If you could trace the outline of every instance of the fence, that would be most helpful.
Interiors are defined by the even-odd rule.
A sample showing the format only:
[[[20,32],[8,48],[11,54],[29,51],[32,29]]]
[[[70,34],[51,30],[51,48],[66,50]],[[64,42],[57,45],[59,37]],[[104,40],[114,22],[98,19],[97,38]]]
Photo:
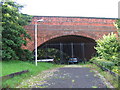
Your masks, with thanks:
[[[83,60],[81,61],[89,60],[95,53],[95,48],[94,50],[95,43],[51,43],[53,44],[50,43],[46,44],[45,44],[39,48],[45,49],[49,48],[53,48],[59,51],[59,54],[56,55],[60,58],[60,62],[62,63],[67,62],[66,57],[67,56],[71,58],[71,57],[75,57],[78,58],[79,61]],[[47,56],[51,55],[49,53],[51,52],[46,51],[46,56]]]

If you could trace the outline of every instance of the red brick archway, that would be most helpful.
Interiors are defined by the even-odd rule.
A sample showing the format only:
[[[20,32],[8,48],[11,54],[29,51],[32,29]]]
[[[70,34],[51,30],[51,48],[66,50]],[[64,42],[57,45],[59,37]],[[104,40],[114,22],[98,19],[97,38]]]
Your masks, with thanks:
[[[57,37],[49,40],[45,42],[41,45],[38,48],[38,49],[47,50],[47,49],[56,50],[55,52],[56,52],[55,56],[56,54],[61,60],[61,62],[65,63],[65,62],[67,63],[66,59],[67,59],[66,56],[63,56],[66,55],[67,55],[67,57],[75,57],[80,59],[78,60],[84,60],[84,59],[88,60],[96,53],[96,49],[95,51],[94,47],[96,44],[95,40],[87,37],[76,35],[66,35],[58,37]],[[45,51],[47,52],[43,55],[47,55],[43,57],[47,57],[51,56],[50,52],[48,51]],[[63,54],[59,53],[62,52],[65,54],[63,55]],[[42,57],[37,57],[40,58]]]
[[[62,43],[96,43],[94,39],[82,36],[76,35],[64,35],[50,39],[45,42],[41,44],[40,45],[39,47],[45,44],[55,44],[59,43],[57,44]]]
[[[27,46],[25,46],[22,48],[28,49],[32,51],[34,50],[34,26],[35,20],[44,19],[44,22],[39,22],[38,25],[38,46],[39,46],[44,43],[54,38],[55,38],[68,35],[73,35],[82,36],[96,40],[100,38],[105,34],[107,34],[111,32],[117,33],[117,31],[113,24],[116,20],[115,18],[100,18],[84,17],[66,17],[50,16],[34,16],[30,25],[25,26],[25,28],[32,38],[32,40],[28,40],[28,42]]]

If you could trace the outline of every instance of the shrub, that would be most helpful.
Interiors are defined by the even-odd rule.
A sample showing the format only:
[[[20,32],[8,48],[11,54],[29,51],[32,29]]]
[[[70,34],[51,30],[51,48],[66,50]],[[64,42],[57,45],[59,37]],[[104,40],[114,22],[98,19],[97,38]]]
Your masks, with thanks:
[[[112,70],[114,65],[116,65],[112,62],[107,60],[102,59],[98,59],[96,60],[92,60],[92,62],[97,63],[99,65],[109,69]]]
[[[33,52],[26,49],[22,50],[23,49],[19,50],[19,54],[18,55],[20,60],[23,61],[32,61],[34,57],[33,53],[31,53]]]
[[[100,58],[110,61],[114,62],[117,66],[119,62],[120,64],[120,58],[119,60],[120,52],[120,45],[117,39],[117,38],[116,34],[111,33],[107,35],[102,36],[104,37],[103,38],[96,41],[97,43],[96,47],[94,48],[96,49],[98,54],[100,57]]]
[[[69,57],[67,54],[57,49],[53,48],[39,48],[38,51],[38,59],[49,58],[54,58],[54,62],[58,64],[61,63],[65,63],[69,62],[67,61]],[[64,59],[64,62],[59,62],[63,60],[60,59]],[[60,58],[63,57],[65,58]]]
[[[118,66],[114,66],[112,70],[114,72],[120,75],[120,72],[119,74],[120,70]]]

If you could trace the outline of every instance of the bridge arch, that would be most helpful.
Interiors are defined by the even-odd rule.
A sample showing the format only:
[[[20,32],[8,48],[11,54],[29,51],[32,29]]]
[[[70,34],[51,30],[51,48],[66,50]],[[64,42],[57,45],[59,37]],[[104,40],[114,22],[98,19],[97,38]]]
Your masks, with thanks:
[[[37,47],[40,48],[54,48],[59,50],[63,52],[71,57],[75,57],[80,59],[78,60],[84,60],[84,59],[88,60],[93,56],[91,55],[95,54],[95,50],[94,47],[96,43],[94,39],[82,36],[76,35],[63,35],[65,36],[61,36],[54,38],[53,38],[45,42],[39,46]],[[63,60],[64,63],[64,57],[60,56]]]
[[[39,45],[38,47],[40,47],[44,45],[44,44],[48,44],[61,43],[96,43],[96,41],[92,38],[87,37],[78,35],[61,35],[63,36],[54,37],[53,39],[53,37],[45,42]]]
[[[56,32],[50,33],[48,33],[47,36],[48,37],[40,38],[41,34],[39,32],[38,37],[38,46],[40,46],[45,43],[50,42],[52,40],[56,40],[61,38],[64,37],[64,38],[68,36],[70,36],[74,37],[72,36],[76,37],[80,38],[81,37],[82,38],[83,37],[87,39],[91,40],[95,42],[95,39],[99,37],[98,36],[89,32],[74,32],[76,31],[68,32],[63,32],[63,30],[61,34],[61,32],[55,33]],[[76,38],[76,39],[77,39],[78,38]]]

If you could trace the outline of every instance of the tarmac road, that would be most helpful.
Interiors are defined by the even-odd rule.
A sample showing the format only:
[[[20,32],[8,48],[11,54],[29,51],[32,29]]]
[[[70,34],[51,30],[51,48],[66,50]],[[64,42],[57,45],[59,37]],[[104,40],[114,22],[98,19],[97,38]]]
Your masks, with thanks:
[[[61,68],[58,68],[58,70],[54,72],[52,76],[48,77],[44,80],[46,82],[42,84],[41,84],[37,83],[39,84],[33,85],[35,86],[31,88],[35,88],[39,87],[46,88],[107,88],[106,86],[100,78],[92,71],[88,68],[84,67],[65,67]]]

